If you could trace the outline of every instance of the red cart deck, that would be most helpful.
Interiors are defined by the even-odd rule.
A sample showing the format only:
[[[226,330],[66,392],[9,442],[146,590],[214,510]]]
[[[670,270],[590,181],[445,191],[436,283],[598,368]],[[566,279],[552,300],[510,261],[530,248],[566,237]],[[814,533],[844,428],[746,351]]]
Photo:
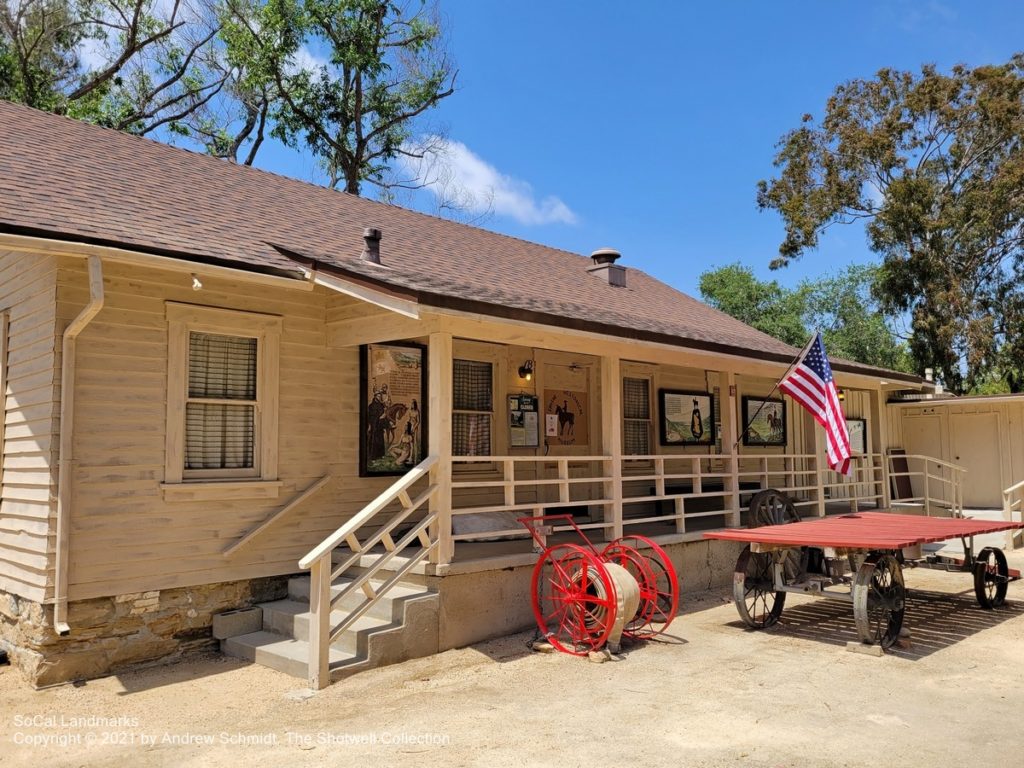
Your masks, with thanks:
[[[784,546],[806,546],[826,548],[870,550],[874,551],[897,550],[916,545],[1020,528],[1024,528],[1024,522],[983,521],[966,518],[941,518],[880,512],[854,513],[781,525],[770,525],[749,529],[732,529],[705,533],[704,538]]]

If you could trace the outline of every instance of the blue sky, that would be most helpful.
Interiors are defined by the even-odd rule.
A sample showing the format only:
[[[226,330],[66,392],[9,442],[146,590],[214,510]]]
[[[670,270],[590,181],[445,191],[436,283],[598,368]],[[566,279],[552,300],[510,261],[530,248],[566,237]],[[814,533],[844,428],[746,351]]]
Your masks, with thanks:
[[[818,251],[780,272],[767,270],[784,232],[778,216],[755,209],[755,182],[771,175],[775,142],[807,112],[820,116],[827,98],[840,81],[868,77],[882,67],[917,70],[922,63],[975,65],[1003,62],[1024,45],[1024,4],[1017,2],[769,2],[641,3],[523,0],[439,0],[458,68],[457,92],[432,113],[423,129],[442,124],[457,155],[457,168],[471,187],[495,183],[494,212],[481,223],[485,228],[585,254],[605,245],[622,251],[624,264],[640,268],[695,296],[702,271],[738,261],[753,268],[758,275],[792,285],[804,277],[822,275],[853,262],[873,260],[859,228],[833,228]],[[263,167],[300,178],[313,178],[316,169],[310,160],[275,145],[257,161]],[[433,200],[426,194],[411,204],[430,211]]]

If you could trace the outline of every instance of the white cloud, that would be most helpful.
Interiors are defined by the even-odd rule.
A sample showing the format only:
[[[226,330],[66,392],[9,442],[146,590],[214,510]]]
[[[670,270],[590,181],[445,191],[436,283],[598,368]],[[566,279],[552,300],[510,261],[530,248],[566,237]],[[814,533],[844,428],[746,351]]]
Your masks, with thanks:
[[[529,183],[502,173],[461,143],[435,136],[425,136],[415,143],[406,144],[404,150],[425,155],[422,159],[400,156],[403,170],[429,189],[444,204],[452,205],[478,215],[490,213],[510,217],[523,224],[534,225],[555,223],[574,224],[578,219],[571,209],[555,195],[538,199]]]
[[[291,58],[290,64],[293,66],[287,74],[294,74],[302,70],[308,71],[314,73],[318,73],[322,68],[327,67],[329,63],[327,59],[313,53],[307,46],[302,45]]]
[[[867,197],[871,204],[876,208],[880,208],[884,204],[886,199],[884,194],[873,180],[868,180],[865,183],[862,191]]]
[[[83,70],[89,71],[99,69],[105,66],[109,60],[109,54],[105,40],[91,38],[87,38],[80,43],[77,50],[79,62]]]

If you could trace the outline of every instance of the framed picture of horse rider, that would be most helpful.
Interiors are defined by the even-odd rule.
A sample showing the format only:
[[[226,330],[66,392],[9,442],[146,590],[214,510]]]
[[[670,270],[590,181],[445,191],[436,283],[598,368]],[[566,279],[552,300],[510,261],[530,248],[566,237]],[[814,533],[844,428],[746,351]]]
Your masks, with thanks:
[[[413,343],[364,344],[361,348],[360,385],[360,476],[380,476],[404,474],[425,458],[427,442],[426,400],[427,386],[426,347]]]
[[[659,389],[660,412],[659,431],[660,442],[662,446],[683,445],[698,445],[713,446],[716,441],[716,434],[714,418],[714,395],[707,392],[693,392],[665,389]]]
[[[742,401],[742,417],[745,428],[742,436],[743,444],[747,446],[785,446],[787,441],[786,405],[783,399],[769,399],[750,396],[743,396]]]

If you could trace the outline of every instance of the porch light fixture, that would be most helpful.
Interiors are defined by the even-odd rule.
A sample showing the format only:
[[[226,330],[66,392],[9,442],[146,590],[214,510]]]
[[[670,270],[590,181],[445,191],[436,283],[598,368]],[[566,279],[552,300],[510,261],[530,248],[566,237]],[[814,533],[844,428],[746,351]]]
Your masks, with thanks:
[[[532,359],[526,361],[518,368],[518,376],[526,381],[532,380],[532,378],[534,367],[534,363]]]
[[[845,391],[842,389],[838,389],[837,392],[837,396],[839,401],[845,401]]]

